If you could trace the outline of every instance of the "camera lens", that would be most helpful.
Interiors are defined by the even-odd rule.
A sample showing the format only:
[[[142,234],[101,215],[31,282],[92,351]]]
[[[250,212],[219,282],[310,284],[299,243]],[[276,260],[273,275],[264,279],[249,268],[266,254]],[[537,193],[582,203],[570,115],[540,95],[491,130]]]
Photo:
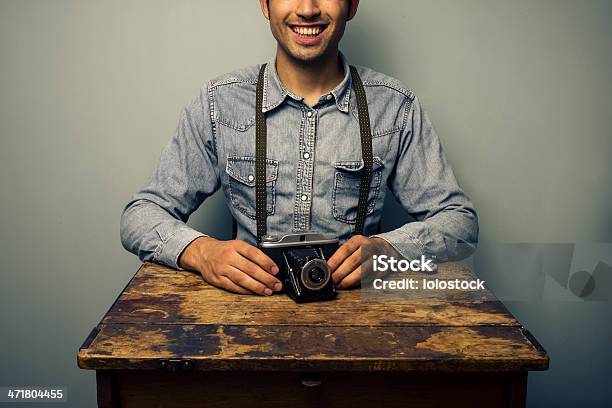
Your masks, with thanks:
[[[315,248],[298,248],[287,250],[284,254],[290,271],[295,271],[296,275],[302,285],[306,288],[313,291],[319,290],[325,287],[331,279],[331,273],[325,261]]]
[[[313,268],[309,271],[309,278],[312,282],[317,283],[318,283],[322,282],[325,276],[325,272],[320,268],[317,267]]]
[[[317,259],[312,259],[306,263],[303,267],[300,275],[303,285],[310,290],[320,290],[330,281],[331,274],[324,260],[319,258]]]

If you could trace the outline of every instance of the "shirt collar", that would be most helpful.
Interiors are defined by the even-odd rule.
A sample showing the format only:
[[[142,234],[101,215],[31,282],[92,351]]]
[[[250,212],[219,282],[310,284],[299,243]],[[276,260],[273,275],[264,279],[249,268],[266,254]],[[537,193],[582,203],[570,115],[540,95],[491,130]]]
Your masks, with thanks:
[[[275,64],[275,57],[268,62],[264,72],[264,89],[262,107],[262,111],[266,112],[275,108],[281,104],[288,95],[297,100],[302,100],[303,98],[296,95],[285,88],[278,76]],[[345,74],[343,80],[329,93],[334,97],[337,108],[341,111],[347,113],[349,112],[349,104],[351,84],[352,84],[349,65],[344,55],[339,51],[339,57],[343,66]]]

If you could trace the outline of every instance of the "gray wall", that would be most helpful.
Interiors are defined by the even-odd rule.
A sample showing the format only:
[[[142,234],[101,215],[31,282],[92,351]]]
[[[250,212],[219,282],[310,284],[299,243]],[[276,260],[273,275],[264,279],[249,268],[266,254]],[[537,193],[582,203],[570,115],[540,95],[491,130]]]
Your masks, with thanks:
[[[276,46],[255,0],[219,2],[196,0],[39,1],[0,1],[0,107],[1,277],[0,296],[1,348],[0,385],[67,385],[71,407],[92,406],[95,400],[94,373],[76,369],[76,350],[138,267],[138,259],[121,248],[118,235],[119,213],[132,192],[145,180],[177,123],[179,112],[206,80],[229,70],[270,59]],[[611,126],[612,64],[612,2],[608,0],[458,0],[363,1],[358,16],[349,26],[341,47],[353,63],[366,65],[401,79],[419,95],[430,114],[461,183],[475,201],[481,220],[482,264],[500,267],[481,269],[494,288],[530,266],[529,258],[508,268],[486,244],[498,247],[506,242],[573,243],[612,242]],[[529,406],[593,406],[610,404],[612,314],[609,302],[548,301],[536,298],[506,303],[511,310],[541,341],[551,355],[551,370],[530,375]],[[227,214],[221,195],[215,195],[192,217],[191,224],[218,237],[228,237],[230,222],[217,223],[219,213]],[[386,215],[390,227],[401,211],[392,201]]]

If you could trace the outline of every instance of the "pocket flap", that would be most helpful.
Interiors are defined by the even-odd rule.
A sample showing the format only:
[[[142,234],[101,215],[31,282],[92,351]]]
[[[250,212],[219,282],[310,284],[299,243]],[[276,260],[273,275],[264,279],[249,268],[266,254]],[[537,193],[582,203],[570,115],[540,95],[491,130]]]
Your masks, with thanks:
[[[227,158],[226,169],[226,173],[233,178],[248,186],[254,187],[256,183],[255,180],[255,158],[251,156],[244,156],[240,157],[236,156],[231,156]],[[278,175],[278,161],[270,159],[266,159],[266,182],[271,182],[276,180]]]
[[[334,167],[339,170],[343,171],[352,172],[359,172],[364,168],[364,164],[363,160],[344,160],[342,161],[337,161],[334,163]],[[380,157],[376,156],[377,157],[373,157],[372,172],[376,171],[384,167],[384,165]]]

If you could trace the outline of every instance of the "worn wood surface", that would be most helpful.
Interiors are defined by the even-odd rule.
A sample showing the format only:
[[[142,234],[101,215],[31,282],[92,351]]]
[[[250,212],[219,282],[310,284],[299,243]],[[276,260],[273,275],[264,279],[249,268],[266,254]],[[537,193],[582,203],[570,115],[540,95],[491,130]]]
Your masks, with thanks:
[[[335,301],[298,305],[284,295],[265,297],[230,294],[206,284],[201,277],[190,272],[174,270],[147,262],[140,269],[111,308],[78,356],[79,367],[90,369],[147,369],[174,368],[204,370],[342,370],[377,371],[409,370],[510,371],[542,370],[548,367],[548,358],[545,352],[504,306],[487,291],[454,291],[424,294],[416,292],[406,299],[376,300],[364,298],[360,290],[342,291]],[[473,278],[473,274],[459,263],[440,264],[437,274],[428,278]]]

